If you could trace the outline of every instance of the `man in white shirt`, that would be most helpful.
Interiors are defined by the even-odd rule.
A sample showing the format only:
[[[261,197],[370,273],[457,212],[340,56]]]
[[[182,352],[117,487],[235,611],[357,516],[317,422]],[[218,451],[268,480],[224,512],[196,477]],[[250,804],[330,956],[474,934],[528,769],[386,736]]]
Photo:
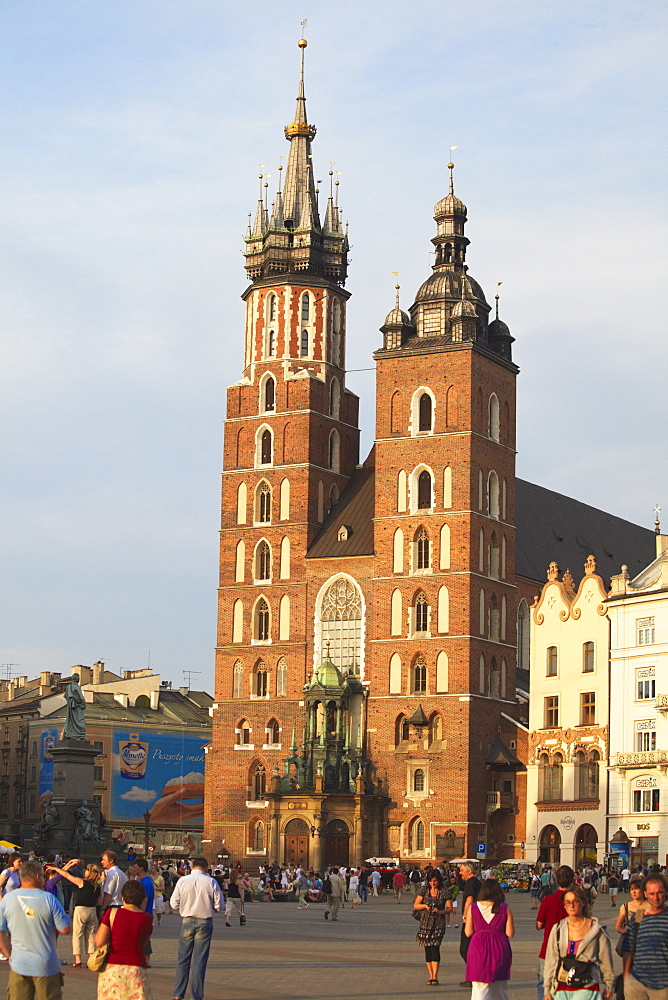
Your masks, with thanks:
[[[103,895],[101,907],[102,912],[111,907],[119,907],[122,905],[121,892],[123,886],[128,880],[128,876],[118,867],[116,854],[112,851],[105,851],[101,856],[101,864],[105,872],[105,876],[103,884]]]
[[[192,862],[192,873],[179,879],[170,901],[171,907],[183,917],[180,934],[173,1000],[185,1000],[189,977],[192,1000],[203,1000],[204,980],[208,960],[213,927],[213,914],[221,911],[223,900],[219,887],[214,879],[207,874],[208,864],[205,858],[194,858]]]

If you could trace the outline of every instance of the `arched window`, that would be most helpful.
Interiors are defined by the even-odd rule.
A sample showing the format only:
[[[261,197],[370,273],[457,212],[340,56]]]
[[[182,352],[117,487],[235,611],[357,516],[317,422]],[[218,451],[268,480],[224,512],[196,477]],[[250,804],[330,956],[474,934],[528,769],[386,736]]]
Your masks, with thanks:
[[[268,682],[267,671],[265,663],[260,660],[256,665],[254,673],[254,694],[256,697],[263,698],[267,696],[268,692]]]
[[[243,664],[241,660],[237,660],[234,665],[233,672],[233,698],[243,698]]]
[[[427,569],[431,566],[430,551],[430,540],[425,528],[421,526],[418,530],[415,537],[415,563],[416,569]]]
[[[413,791],[418,792],[423,792],[425,785],[425,775],[423,769],[417,768],[413,773]]]
[[[264,765],[258,764],[255,768],[253,776],[253,783],[252,787],[253,791],[253,801],[260,801],[264,798],[266,789],[266,777]]]
[[[389,671],[389,694],[401,694],[402,686],[401,687],[402,677],[402,663],[399,654],[395,652],[390,658]]]
[[[560,846],[561,838],[558,828],[552,825],[547,825],[541,832],[539,842],[539,862],[546,863],[558,864],[560,860]]]
[[[401,406],[402,398],[401,393],[397,390],[392,395],[390,401],[390,429],[391,433],[399,433],[401,429]]]
[[[301,334],[300,353],[300,357],[307,357],[309,353],[309,335],[308,330],[304,329]]]
[[[583,644],[583,665],[582,669],[584,673],[589,673],[594,671],[595,664],[594,659],[594,642],[588,641]]]
[[[271,431],[266,428],[261,432],[260,447],[260,465],[270,465],[272,462],[273,444]]]
[[[402,598],[400,589],[396,589],[392,592],[391,601],[391,636],[398,636],[402,635],[403,629]]]
[[[499,483],[498,476],[495,471],[490,471],[488,478],[488,489],[487,493],[488,505],[488,515],[498,521],[500,515],[499,500]]]
[[[451,563],[450,540],[450,526],[445,522],[441,527],[440,534],[439,559],[439,569],[449,569]]]
[[[412,694],[426,693],[427,689],[427,669],[426,662],[420,654],[415,660],[412,669]]]
[[[289,520],[290,514],[290,481],[285,477],[281,482],[280,489],[280,498],[279,502],[280,506],[280,520]]]
[[[414,605],[414,616],[415,622],[414,631],[417,633],[427,632],[428,628],[429,610],[426,597],[423,591],[419,591],[416,597]]]
[[[266,728],[267,736],[267,743],[270,745],[276,745],[280,744],[280,727],[278,721],[274,718],[269,720]]]
[[[431,474],[426,470],[422,470],[418,476],[417,503],[418,509],[422,510],[431,508],[433,495]]]
[[[277,299],[274,294],[270,294],[268,302],[268,319],[270,323],[276,322],[277,316]]]
[[[409,727],[405,716],[402,714],[397,717],[395,721],[395,745],[397,746],[401,743],[407,741],[409,738]]]
[[[429,739],[430,745],[442,741],[442,737],[443,727],[441,714],[436,713],[430,718]]]
[[[236,548],[235,571],[235,582],[243,582],[245,574],[245,542],[241,539],[237,544]]]
[[[287,693],[287,660],[282,656],[277,663],[277,682],[276,693],[277,697],[285,697]]]
[[[255,637],[257,641],[267,641],[269,638],[269,632],[270,618],[269,607],[265,599],[261,598],[256,605],[255,614]]]
[[[254,579],[265,581],[271,579],[271,565],[272,561],[271,554],[271,549],[266,541],[262,540],[257,546],[255,556],[255,572]]]
[[[418,431],[432,431],[432,422],[433,408],[431,396],[427,393],[423,393],[420,397],[418,407]]]
[[[340,447],[339,434],[334,428],[330,433],[329,440],[329,451],[328,455],[329,467],[332,471],[337,472],[339,471],[340,456]]]
[[[251,730],[248,721],[244,719],[239,723],[237,735],[239,745],[244,746],[249,746],[251,743]]]
[[[257,852],[261,852],[265,850],[265,829],[263,821],[257,821],[254,826],[253,831],[253,836],[252,840],[253,846],[253,850]]]
[[[236,643],[243,641],[243,603],[241,599],[237,599],[234,603],[233,608],[232,625],[233,637],[232,641]]]
[[[247,493],[247,489],[246,485],[243,481],[239,486],[237,492],[237,524],[246,524]]]
[[[256,521],[260,523],[271,523],[271,514],[272,494],[270,485],[266,480],[262,480],[258,485],[256,492]]]
[[[547,753],[540,754],[539,763],[539,795],[542,801],[560,801],[563,796],[563,755],[558,752],[554,754],[551,764]]]
[[[479,660],[479,693],[485,695],[487,692],[486,664],[484,654],[481,654]]]
[[[320,616],[321,630],[321,640],[320,657],[324,658],[329,648],[329,656],[342,672],[360,673],[361,658],[362,604],[361,594],[357,587],[347,579],[342,577],[337,579],[329,585],[322,596]]]
[[[519,601],[517,616],[517,663],[518,667],[524,670],[529,670],[529,664],[530,628],[529,609],[526,600],[523,599]]]
[[[449,665],[448,656],[445,651],[441,651],[437,654],[436,665],[436,693],[447,693],[449,689]]]
[[[489,565],[489,576],[496,579],[499,579],[499,547],[496,532],[493,532],[490,540],[489,547],[488,563]]]
[[[267,412],[275,410],[275,382],[272,376],[266,379],[264,386],[264,410]]]
[[[488,434],[491,439],[498,442],[500,437],[499,418],[499,402],[496,394],[492,393],[489,399],[488,410]]]
[[[599,770],[600,754],[598,750],[593,749],[587,753],[579,750],[576,754],[576,786],[579,799],[599,799]]]
[[[308,322],[310,317],[310,299],[308,293],[304,293],[301,300],[301,318],[302,322]]]
[[[333,378],[330,383],[329,398],[329,412],[332,417],[338,419],[340,406],[340,385],[337,378]]]
[[[405,470],[400,470],[397,477],[397,512],[406,512],[407,477]]]
[[[425,851],[425,829],[423,821],[420,819],[416,819],[412,824],[411,829],[410,845],[412,853]]]
[[[443,507],[449,510],[452,506],[452,470],[450,466],[446,466],[443,475]]]
[[[339,497],[339,492],[336,484],[333,484],[329,492],[329,505],[328,512],[329,514],[338,501]]]
[[[596,829],[589,824],[584,824],[578,828],[574,839],[575,843],[575,864],[578,869],[583,869],[587,867],[596,865],[598,854],[598,837]]]

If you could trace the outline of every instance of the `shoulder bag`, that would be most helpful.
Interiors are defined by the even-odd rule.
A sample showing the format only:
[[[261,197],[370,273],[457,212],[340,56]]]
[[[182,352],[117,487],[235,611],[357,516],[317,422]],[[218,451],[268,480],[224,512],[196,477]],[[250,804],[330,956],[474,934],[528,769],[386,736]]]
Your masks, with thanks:
[[[559,954],[559,959],[556,976],[557,981],[572,989],[588,989],[598,981],[595,973],[596,963],[591,961],[582,961],[574,956],[566,955],[561,955],[561,949],[560,938],[562,929],[560,925],[557,936],[557,942]]]
[[[92,953],[88,956],[87,963],[87,967],[90,971],[97,972],[103,972],[106,968],[107,963],[110,950],[110,945],[110,941],[99,947]],[[110,915],[110,920],[109,925],[111,931],[118,909],[114,909]]]

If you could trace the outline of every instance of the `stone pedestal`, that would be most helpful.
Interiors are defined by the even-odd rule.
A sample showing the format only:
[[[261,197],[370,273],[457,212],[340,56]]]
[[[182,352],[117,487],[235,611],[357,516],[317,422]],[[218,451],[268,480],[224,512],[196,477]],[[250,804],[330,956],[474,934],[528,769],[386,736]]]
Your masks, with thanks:
[[[107,846],[104,840],[88,836],[75,838],[75,830],[82,830],[77,812],[83,806],[90,810],[95,826],[95,831],[99,830],[100,810],[93,797],[95,748],[86,740],[61,740],[52,750],[54,763],[53,794],[50,805],[51,816],[54,821],[47,831],[33,837],[35,847],[38,843],[42,853],[65,853],[82,857],[86,860],[99,860],[100,853]]]

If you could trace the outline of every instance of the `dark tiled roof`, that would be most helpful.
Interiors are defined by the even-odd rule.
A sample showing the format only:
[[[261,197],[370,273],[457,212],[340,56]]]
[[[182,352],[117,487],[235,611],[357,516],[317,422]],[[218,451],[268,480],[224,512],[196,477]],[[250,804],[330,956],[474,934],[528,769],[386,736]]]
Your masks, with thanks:
[[[330,558],[368,555],[373,554],[374,548],[373,522],[374,514],[374,468],[365,466],[356,470],[346,488],[317,535],[308,552],[308,558]],[[348,530],[348,538],[344,541],[338,541],[339,528],[344,524]]]
[[[655,539],[652,531],[558,493],[517,478],[516,483],[516,574],[538,582],[545,582],[548,565],[553,560],[557,562],[562,572],[569,568],[577,583],[583,574],[583,565],[588,555],[593,553],[597,562],[597,572],[607,584],[612,574],[620,573],[621,564],[626,564],[632,578],[655,558]]]
[[[189,698],[176,691],[166,691],[160,690],[160,707],[156,710],[129,705],[124,707],[109,693],[95,692],[95,701],[86,704],[86,718],[91,721],[95,720],[124,721],[138,725],[148,725],[155,724],[163,726],[188,725],[199,728],[210,726],[211,722],[206,708],[201,708],[191,702]],[[67,706],[64,705],[46,717],[52,719],[64,718]]]
[[[512,768],[522,768],[522,763],[516,755],[499,736],[495,736],[491,742],[485,760],[485,764],[489,765],[506,766]]]

